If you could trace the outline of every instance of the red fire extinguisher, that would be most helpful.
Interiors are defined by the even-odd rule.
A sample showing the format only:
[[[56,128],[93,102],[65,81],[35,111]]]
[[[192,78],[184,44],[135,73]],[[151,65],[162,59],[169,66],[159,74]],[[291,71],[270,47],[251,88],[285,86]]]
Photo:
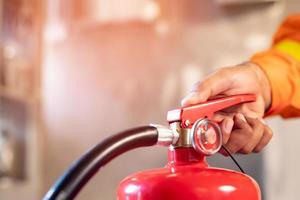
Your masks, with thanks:
[[[121,182],[117,192],[117,199],[120,200],[261,200],[260,190],[257,183],[250,177],[243,173],[224,169],[209,167],[204,158],[218,152],[222,146],[222,134],[219,125],[210,119],[214,113],[227,108],[241,103],[245,103],[255,101],[255,96],[248,94],[246,95],[237,95],[208,101],[200,104],[169,111],[167,117],[169,123],[169,127],[158,125],[152,125],[140,127],[124,131],[106,139],[94,147],[73,164],[57,182],[52,187],[45,196],[43,200],[72,200],[96,172],[107,163],[118,155],[135,148],[156,145],[169,146],[168,157],[168,164],[163,168],[149,170],[132,175],[126,178]]]

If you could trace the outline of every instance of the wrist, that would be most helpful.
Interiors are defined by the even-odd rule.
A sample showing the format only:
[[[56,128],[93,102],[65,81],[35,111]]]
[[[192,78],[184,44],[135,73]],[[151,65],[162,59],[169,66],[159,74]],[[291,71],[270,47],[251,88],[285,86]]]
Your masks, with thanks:
[[[271,89],[270,83],[266,74],[260,66],[254,63],[250,62],[248,63],[247,63],[253,70],[257,77],[259,82],[260,87],[261,85],[261,90],[262,96],[264,100],[265,106],[265,111],[266,111],[270,108],[272,100]]]

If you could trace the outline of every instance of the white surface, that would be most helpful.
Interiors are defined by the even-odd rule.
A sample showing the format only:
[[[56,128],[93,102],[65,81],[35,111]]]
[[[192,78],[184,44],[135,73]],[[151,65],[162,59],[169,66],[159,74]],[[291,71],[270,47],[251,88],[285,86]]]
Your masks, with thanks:
[[[299,174],[300,163],[299,154],[300,150],[299,146],[300,140],[299,128],[300,128],[300,119],[287,120],[283,120],[279,118],[269,119],[268,122],[272,128],[274,133],[274,137],[270,144],[266,150],[264,157],[265,161],[265,167],[264,171],[266,175],[266,185],[267,199],[272,200],[280,200],[284,199],[293,200],[297,200],[300,194],[299,188],[300,172]]]

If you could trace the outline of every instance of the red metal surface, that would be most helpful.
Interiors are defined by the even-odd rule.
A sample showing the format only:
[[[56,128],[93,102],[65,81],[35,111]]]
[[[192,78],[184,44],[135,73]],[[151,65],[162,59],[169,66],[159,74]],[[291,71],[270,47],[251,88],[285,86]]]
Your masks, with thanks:
[[[208,167],[204,157],[197,153],[191,148],[177,148],[176,150],[170,149],[169,152],[169,161],[166,167],[159,169],[150,170],[138,173],[128,177],[122,181],[119,187],[117,195],[117,200],[261,200],[260,191],[256,182],[249,176],[236,172],[228,170]]]
[[[169,111],[167,115],[167,119],[169,123],[176,122],[182,122],[182,127],[189,128],[194,124],[196,120],[206,117],[210,118],[215,112],[219,111],[238,104],[243,103],[255,101],[256,99],[255,95],[249,94],[245,94],[243,95],[237,95],[211,100],[204,103],[199,104],[191,106],[181,108]],[[183,123],[187,120],[189,120],[189,124],[187,127],[185,123]]]

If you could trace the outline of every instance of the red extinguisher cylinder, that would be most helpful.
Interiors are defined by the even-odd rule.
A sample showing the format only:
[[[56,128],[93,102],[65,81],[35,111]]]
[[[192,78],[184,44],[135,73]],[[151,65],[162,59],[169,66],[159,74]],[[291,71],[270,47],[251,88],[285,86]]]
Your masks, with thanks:
[[[251,177],[241,173],[229,170],[209,167],[206,162],[205,157],[197,152],[192,148],[170,148],[168,155],[168,164],[163,168],[150,170],[134,174],[124,179],[120,184],[117,194],[117,199],[120,200],[261,200],[260,190],[258,184]]]

